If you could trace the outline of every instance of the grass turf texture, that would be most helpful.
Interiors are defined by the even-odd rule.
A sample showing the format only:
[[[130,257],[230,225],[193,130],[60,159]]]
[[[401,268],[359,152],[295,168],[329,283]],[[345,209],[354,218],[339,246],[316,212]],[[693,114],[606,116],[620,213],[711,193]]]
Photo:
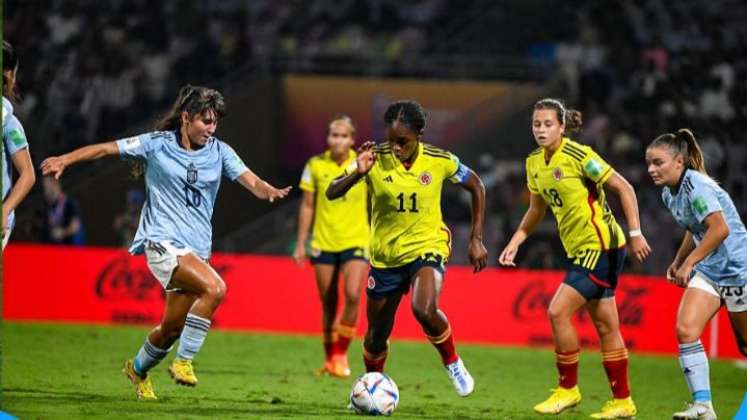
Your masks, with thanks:
[[[322,354],[319,338],[212,331],[195,363],[199,384],[194,390],[177,386],[168,378],[167,368],[176,350],[151,372],[159,400],[155,402],[136,402],[132,386],[121,372],[124,359],[133,357],[148,330],[140,327],[109,327],[50,324],[4,323],[2,409],[23,419],[134,418],[162,419],[253,418],[359,418],[345,409],[353,380],[313,376],[312,371],[321,365]],[[476,393],[464,399],[456,395],[435,351],[428,343],[393,341],[386,369],[400,387],[401,399],[393,417],[425,419],[521,419],[544,418],[532,412],[531,407],[549,395],[548,391],[556,382],[553,353],[546,349],[523,349],[460,345],[459,351],[476,380]],[[639,410],[638,419],[667,419],[688,400],[688,393],[676,358],[634,354],[630,360],[633,395]],[[586,419],[611,397],[597,349],[582,349],[579,381],[584,399],[579,407],[561,415],[563,419]],[[720,418],[731,418],[737,410],[747,386],[747,371],[737,369],[731,362],[717,361],[711,364],[712,385],[716,408]],[[354,377],[362,373],[360,341],[355,339],[349,354]]]

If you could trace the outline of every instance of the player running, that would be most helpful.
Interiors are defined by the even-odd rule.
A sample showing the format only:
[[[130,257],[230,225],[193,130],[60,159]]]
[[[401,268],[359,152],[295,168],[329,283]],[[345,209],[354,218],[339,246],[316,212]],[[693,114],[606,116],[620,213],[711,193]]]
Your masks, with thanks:
[[[327,196],[332,199],[341,197],[361,180],[366,179],[372,204],[371,270],[369,274],[367,292],[367,313],[368,327],[364,342],[364,361],[367,372],[383,371],[389,348],[388,341],[393,325],[397,308],[403,296],[412,288],[411,303],[413,314],[438,352],[457,393],[461,396],[468,396],[474,390],[474,381],[456,351],[451,328],[445,314],[438,307],[446,261],[450,253],[451,235],[442,219],[440,202],[443,183],[447,179],[465,188],[472,196],[472,226],[469,247],[469,257],[476,273],[486,266],[487,252],[482,241],[482,235],[485,201],[485,189],[479,177],[453,154],[422,142],[426,120],[425,110],[415,101],[400,101],[390,104],[384,115],[386,143],[376,145],[367,141],[359,150],[356,168],[346,171],[346,175],[333,181],[327,191]]]
[[[682,296],[676,322],[676,333],[679,346],[679,362],[694,401],[682,411],[674,413],[673,419],[717,419],[713,408],[709,376],[709,361],[699,337],[710,319],[725,305],[741,352],[747,356],[747,296],[744,289],[747,284],[747,231],[728,193],[709,177],[706,171],[702,152],[692,132],[687,129],[681,129],[674,133],[664,134],[653,140],[646,150],[647,169],[655,185],[663,187],[662,200],[677,222],[687,230],[680,246],[666,274],[669,281],[686,289]]]
[[[499,264],[506,266],[515,266],[514,259],[519,247],[543,219],[548,205],[556,218],[561,239],[568,258],[569,270],[550,303],[548,310],[555,345],[556,365],[559,375],[559,383],[549,398],[533,407],[536,412],[546,414],[557,414],[580,403],[581,395],[577,382],[580,348],[575,328],[571,321],[572,316],[584,307],[594,322],[600,341],[604,368],[612,390],[613,399],[605,403],[600,412],[592,414],[593,418],[606,419],[632,417],[637,411],[631,396],[628,379],[628,353],[619,328],[618,312],[614,296],[616,286],[624,264],[626,238],[607,204],[604,186],[619,195],[628,225],[632,254],[641,261],[650,254],[650,248],[640,230],[638,207],[635,193],[631,185],[589,147],[580,144],[565,136],[581,128],[581,112],[565,108],[561,101],[547,98],[539,101],[533,106],[532,129],[534,137],[540,147],[530,153],[526,160],[527,181],[530,192],[530,205],[515,233],[499,256]]]
[[[214,313],[224,297],[227,285],[208,262],[212,244],[211,218],[222,175],[236,181],[259,198],[272,201],[286,196],[291,187],[277,189],[261,179],[248,168],[231,147],[213,136],[219,120],[225,113],[224,98],[217,90],[189,85],[181,89],[171,110],[157,125],[157,131],[115,141],[86,146],[61,156],[48,158],[41,164],[42,174],[59,178],[67,167],[76,163],[114,155],[135,160],[144,166],[146,197],[137,232],[129,252],[135,254],[145,254],[150,270],[166,291],[165,311],[161,323],[150,332],[134,359],[125,361],[124,372],[133,383],[138,399],[156,399],[148,371],[158,364],[170,351],[174,342],[179,339],[176,356],[168,371],[177,384],[194,387],[198,382],[191,362],[203,345]]]
[[[6,246],[15,223],[15,210],[31,190],[36,180],[34,168],[29,151],[29,146],[23,126],[13,113],[13,106],[11,100],[15,98],[16,77],[19,65],[19,58],[11,44],[3,40],[3,83],[2,114],[3,136],[2,149],[2,185],[3,193],[1,229],[2,241],[2,251]],[[12,167],[20,174],[14,185],[12,178]],[[12,161],[12,166],[8,164]]]
[[[351,148],[354,143],[355,129],[351,118],[347,116],[338,116],[330,122],[327,140],[329,149],[323,153],[313,157],[306,164],[299,187],[304,191],[299,212],[297,242],[292,258],[301,266],[306,257],[306,239],[313,219],[313,230],[311,244],[311,257],[322,307],[322,324],[325,361],[319,372],[338,377],[347,377],[351,374],[347,358],[347,350],[355,333],[358,315],[361,289],[368,265],[368,251],[369,233],[366,184],[358,183],[341,200],[329,200],[324,194],[332,180],[342,174],[346,167],[355,166],[356,154]],[[338,278],[341,273],[344,279],[344,308],[337,324],[338,288]]]

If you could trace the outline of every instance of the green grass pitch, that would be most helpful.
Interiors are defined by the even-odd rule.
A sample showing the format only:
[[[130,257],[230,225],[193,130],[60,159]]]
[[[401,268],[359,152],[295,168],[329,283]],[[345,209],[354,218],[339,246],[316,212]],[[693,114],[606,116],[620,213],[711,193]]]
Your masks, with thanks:
[[[144,338],[147,329],[138,327],[107,327],[80,325],[5,323],[3,327],[2,360],[2,408],[22,419],[127,419],[177,419],[283,418],[326,419],[361,418],[347,411],[346,406],[352,379],[316,378],[311,372],[321,365],[322,353],[320,340],[315,337],[254,334],[212,331],[196,361],[196,372],[200,381],[195,389],[180,387],[172,383],[166,371],[173,354],[152,371],[158,402],[137,402],[132,387],[121,372],[122,361],[134,355]],[[520,419],[544,418],[532,413],[531,407],[547,396],[556,379],[553,355],[548,349],[517,349],[462,344],[457,348],[476,380],[476,392],[464,400],[455,394],[435,350],[425,342],[393,341],[386,369],[399,386],[402,399],[393,417],[401,419]],[[631,358],[631,379],[634,398],[639,408],[638,419],[666,419],[689,398],[676,358],[633,354]],[[597,349],[582,349],[580,383],[583,399],[580,407],[561,415],[562,419],[585,419],[610,397]],[[729,361],[716,361],[711,364],[712,385],[716,408],[720,418],[731,419],[741,403],[747,384],[747,371],[738,369]],[[360,341],[356,339],[349,354],[354,377],[362,372]]]

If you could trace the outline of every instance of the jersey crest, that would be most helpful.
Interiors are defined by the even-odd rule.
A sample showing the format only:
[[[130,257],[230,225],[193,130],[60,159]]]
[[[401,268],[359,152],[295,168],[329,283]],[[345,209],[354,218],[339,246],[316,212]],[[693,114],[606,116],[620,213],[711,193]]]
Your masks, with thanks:
[[[425,186],[429,185],[432,181],[432,176],[428,171],[424,171],[420,174],[419,179],[420,183]]]

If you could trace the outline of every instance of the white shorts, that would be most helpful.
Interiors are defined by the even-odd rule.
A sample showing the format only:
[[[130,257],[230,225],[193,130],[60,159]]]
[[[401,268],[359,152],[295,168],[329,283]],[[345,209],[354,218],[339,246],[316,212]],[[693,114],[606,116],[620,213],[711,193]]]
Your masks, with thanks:
[[[169,287],[173,273],[178,264],[178,257],[180,257],[195,252],[191,249],[186,247],[182,248],[177,247],[169,241],[165,241],[155,242],[146,240],[145,245],[145,253],[149,269],[165,290],[177,290]]]
[[[720,298],[726,307],[728,312],[742,312],[747,311],[747,286],[722,286],[714,282],[703,274],[696,271],[688,284],[688,288],[693,288],[702,290],[712,295]]]
[[[3,252],[7,244],[12,231],[11,229],[3,229],[2,232],[2,248]]]

